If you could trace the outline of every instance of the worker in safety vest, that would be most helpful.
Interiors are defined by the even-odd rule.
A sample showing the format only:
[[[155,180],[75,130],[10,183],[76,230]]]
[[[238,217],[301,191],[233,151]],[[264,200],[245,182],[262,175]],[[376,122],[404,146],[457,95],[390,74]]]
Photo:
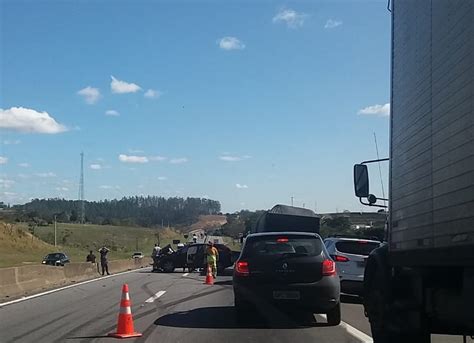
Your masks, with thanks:
[[[219,258],[219,254],[217,248],[215,248],[212,242],[208,242],[208,245],[206,253],[207,253],[207,263],[211,268],[213,277],[216,278],[217,272],[217,263]]]

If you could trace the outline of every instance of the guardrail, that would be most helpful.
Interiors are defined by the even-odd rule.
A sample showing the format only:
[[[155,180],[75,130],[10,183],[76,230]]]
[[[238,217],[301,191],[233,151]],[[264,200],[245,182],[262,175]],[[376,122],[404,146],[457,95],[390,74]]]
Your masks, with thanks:
[[[23,296],[29,295],[53,288],[76,282],[95,278],[100,276],[98,264],[88,263],[69,263],[62,267],[43,265],[33,265],[5,268],[0,268],[0,301],[9,300]],[[114,273],[150,266],[151,260],[147,258],[142,259],[133,259],[109,261],[109,272]]]

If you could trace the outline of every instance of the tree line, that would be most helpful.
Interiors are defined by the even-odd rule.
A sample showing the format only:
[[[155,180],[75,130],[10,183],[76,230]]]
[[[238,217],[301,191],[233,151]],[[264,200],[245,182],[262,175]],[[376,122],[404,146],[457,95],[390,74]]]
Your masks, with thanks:
[[[201,198],[180,198],[176,197],[168,198],[153,196],[132,196],[119,199],[84,202],[86,223],[105,225],[145,226],[150,227],[164,225],[186,225],[195,222],[200,215],[217,214],[221,212],[221,206],[219,201]],[[51,223],[56,215],[57,221],[69,223],[79,222],[81,218],[81,203],[77,200],[54,199],[35,199],[23,205],[16,205],[12,208],[17,212],[17,221],[30,221]]]

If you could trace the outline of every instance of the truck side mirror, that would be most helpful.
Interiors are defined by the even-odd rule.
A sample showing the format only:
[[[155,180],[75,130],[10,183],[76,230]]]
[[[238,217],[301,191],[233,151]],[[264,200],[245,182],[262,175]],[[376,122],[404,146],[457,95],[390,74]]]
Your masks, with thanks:
[[[365,198],[369,196],[369,183],[368,170],[367,165],[363,164],[357,164],[355,165],[354,166],[354,179],[355,195],[360,198]]]

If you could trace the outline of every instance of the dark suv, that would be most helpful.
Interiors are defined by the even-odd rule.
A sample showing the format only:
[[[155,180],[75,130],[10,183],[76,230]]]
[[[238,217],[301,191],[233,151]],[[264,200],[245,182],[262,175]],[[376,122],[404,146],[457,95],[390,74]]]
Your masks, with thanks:
[[[63,253],[50,253],[43,258],[42,264],[57,266],[64,266],[65,263],[69,263],[70,261],[67,255]]]
[[[249,310],[258,302],[268,302],[278,307],[305,310],[315,313],[325,313],[329,324],[338,325],[341,319],[340,308],[340,284],[335,264],[327,252],[320,236],[312,233],[292,232],[271,232],[247,235],[241,254],[234,267],[233,282],[235,307],[238,318],[244,318]]]
[[[166,272],[173,272],[175,268],[187,268],[191,271],[195,269],[206,267],[206,254],[207,244],[193,244],[187,245],[175,251],[169,248],[167,253],[160,254],[154,267],[154,270],[160,270]],[[232,266],[233,263],[232,252],[228,247],[222,244],[213,244],[218,249],[219,255],[219,259],[217,265],[218,273],[222,272],[225,268]]]

